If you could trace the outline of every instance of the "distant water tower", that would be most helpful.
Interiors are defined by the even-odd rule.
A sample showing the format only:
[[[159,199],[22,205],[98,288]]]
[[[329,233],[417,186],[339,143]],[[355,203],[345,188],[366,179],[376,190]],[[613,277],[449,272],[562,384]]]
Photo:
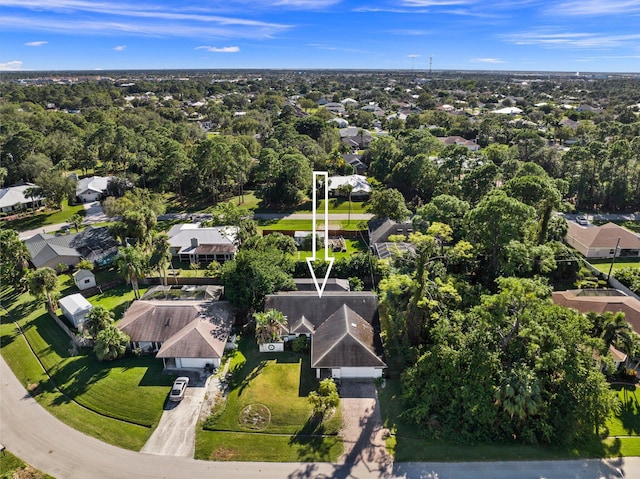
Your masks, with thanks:
[[[429,65],[429,74],[431,77],[432,71],[432,56],[430,56]]]

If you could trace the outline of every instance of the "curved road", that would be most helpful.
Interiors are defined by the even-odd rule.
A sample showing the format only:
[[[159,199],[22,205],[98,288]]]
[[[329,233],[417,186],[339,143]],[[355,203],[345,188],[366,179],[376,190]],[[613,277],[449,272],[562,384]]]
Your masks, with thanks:
[[[441,479],[453,478],[468,479],[484,478],[501,479],[530,479],[553,478],[592,479],[625,477],[633,479],[640,478],[640,458],[627,458],[608,461],[590,460],[568,461],[548,461],[485,463],[399,463],[390,465],[388,470],[369,470],[363,462],[351,464],[305,463],[267,463],[207,462],[182,457],[149,455],[120,449],[87,436],[63,424],[48,413],[29,395],[10,370],[3,358],[0,359],[0,443],[27,462],[59,479],[162,479],[187,479],[213,477],[310,479],[315,478],[367,478],[371,477],[387,479],[402,478]]]

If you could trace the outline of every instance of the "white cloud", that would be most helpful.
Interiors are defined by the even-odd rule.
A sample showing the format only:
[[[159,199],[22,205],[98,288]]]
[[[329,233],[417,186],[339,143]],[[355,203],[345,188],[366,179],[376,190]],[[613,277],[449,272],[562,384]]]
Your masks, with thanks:
[[[26,42],[25,45],[25,46],[36,47],[42,46],[48,43],[47,41],[34,41],[30,42]]]
[[[317,9],[326,7],[331,6],[335,4],[340,3],[341,0],[277,0],[273,2],[273,5],[278,6],[285,6],[297,8],[302,8]]]
[[[9,61],[11,62],[4,63],[0,63],[0,71],[14,71],[21,70],[22,68],[23,62],[21,61]]]
[[[210,52],[217,53],[235,53],[240,51],[240,48],[237,46],[219,47],[207,46],[198,46],[200,47],[196,47],[196,49],[204,49]]]
[[[414,7],[426,7],[441,6],[462,5],[466,5],[476,3],[472,0],[404,0],[403,3],[405,6]]]
[[[585,15],[623,15],[635,13],[640,13],[640,0],[571,0],[547,8],[546,12],[551,15],[555,15],[559,14],[580,16]]]
[[[119,45],[113,48],[116,51],[124,51],[126,49],[126,45]]]
[[[560,33],[541,31],[534,31],[521,33],[505,35],[499,35],[506,41],[520,45],[537,45],[549,48],[615,48],[633,45],[640,41],[640,34],[628,34],[612,35],[582,32],[566,33],[562,32]]]
[[[497,64],[506,63],[505,61],[497,58],[474,58],[469,60],[474,63],[482,63]]]

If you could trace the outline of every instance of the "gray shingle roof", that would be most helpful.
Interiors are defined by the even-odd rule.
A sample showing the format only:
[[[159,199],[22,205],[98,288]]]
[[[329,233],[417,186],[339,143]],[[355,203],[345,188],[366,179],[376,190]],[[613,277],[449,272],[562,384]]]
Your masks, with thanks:
[[[313,336],[311,351],[311,366],[315,368],[356,367],[386,367],[385,363],[376,354],[374,346],[374,331],[372,325],[344,304],[340,309],[328,318],[317,329]]]

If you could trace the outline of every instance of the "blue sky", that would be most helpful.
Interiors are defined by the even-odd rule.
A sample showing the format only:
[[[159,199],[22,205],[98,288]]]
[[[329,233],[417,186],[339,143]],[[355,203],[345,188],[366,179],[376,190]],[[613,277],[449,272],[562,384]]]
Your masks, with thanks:
[[[434,69],[558,71],[585,71],[640,72],[640,0],[362,0],[198,0],[0,0],[0,70],[22,70],[194,68],[311,68],[428,69],[431,57]]]

